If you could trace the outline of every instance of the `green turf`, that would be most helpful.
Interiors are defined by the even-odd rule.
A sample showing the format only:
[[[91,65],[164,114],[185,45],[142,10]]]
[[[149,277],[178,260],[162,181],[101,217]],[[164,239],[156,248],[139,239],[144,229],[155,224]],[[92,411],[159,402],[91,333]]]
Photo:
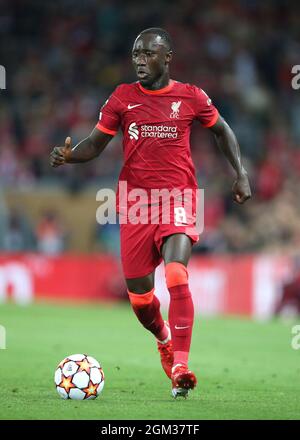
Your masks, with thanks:
[[[291,326],[280,322],[257,323],[240,319],[196,319],[190,361],[190,366],[198,375],[199,385],[187,400],[173,400],[170,395],[170,383],[161,369],[153,337],[143,329],[127,306],[60,306],[40,304],[22,308],[9,304],[0,306],[0,323],[7,328],[7,350],[0,350],[0,419],[202,419],[300,419],[300,352],[291,349]],[[68,355],[81,352],[90,354],[102,363],[106,377],[106,382],[102,395],[94,401],[64,401],[58,395],[54,387],[53,376],[57,363]]]

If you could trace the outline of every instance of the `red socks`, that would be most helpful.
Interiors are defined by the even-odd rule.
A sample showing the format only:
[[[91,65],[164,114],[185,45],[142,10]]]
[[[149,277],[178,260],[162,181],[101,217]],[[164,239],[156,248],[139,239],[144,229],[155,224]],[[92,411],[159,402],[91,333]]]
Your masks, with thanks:
[[[170,262],[165,267],[166,279],[167,285],[170,295],[169,322],[171,330],[174,354],[174,365],[181,364],[188,365],[188,357],[190,348],[194,316],[194,308],[192,299],[188,284],[188,275],[186,267],[182,264],[177,262]]]
[[[174,366],[178,364],[182,364],[187,366],[192,334],[193,323],[194,319],[194,308],[192,298],[188,284],[188,274],[187,269],[182,263],[176,262],[172,262],[165,265],[165,270],[167,286],[170,294],[169,321],[171,331],[174,354]],[[158,299],[154,294],[154,288],[147,293],[141,294],[133,293],[128,291],[130,301],[133,309],[137,317],[143,326],[152,333],[159,341],[163,341],[168,338],[169,332],[160,313],[160,303]]]
[[[158,299],[154,294],[154,287],[152,290],[144,294],[140,294],[134,293],[128,291],[129,298],[133,309],[137,317],[143,326],[152,333],[160,341],[165,340],[168,336],[169,332],[165,324],[160,312],[160,303]]]

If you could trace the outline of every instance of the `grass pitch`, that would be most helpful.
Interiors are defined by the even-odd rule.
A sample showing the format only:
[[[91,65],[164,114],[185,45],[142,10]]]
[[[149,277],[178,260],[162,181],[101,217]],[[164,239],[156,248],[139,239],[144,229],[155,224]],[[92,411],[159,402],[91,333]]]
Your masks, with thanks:
[[[37,304],[27,307],[18,307],[12,304],[0,305],[0,324],[5,326],[7,334],[7,350],[0,350],[0,419],[131,419],[177,419],[300,419],[300,352],[291,348],[291,324],[274,321],[266,323],[257,323],[240,319],[208,319],[196,318],[190,359],[190,366],[198,376],[199,384],[187,400],[173,400],[170,394],[170,383],[161,368],[154,338],[142,328],[128,306],[86,305],[80,306]],[[55,390],[53,378],[55,368],[63,358],[74,353],[87,353],[101,361],[105,374],[105,386],[102,394],[95,401],[63,401]]]

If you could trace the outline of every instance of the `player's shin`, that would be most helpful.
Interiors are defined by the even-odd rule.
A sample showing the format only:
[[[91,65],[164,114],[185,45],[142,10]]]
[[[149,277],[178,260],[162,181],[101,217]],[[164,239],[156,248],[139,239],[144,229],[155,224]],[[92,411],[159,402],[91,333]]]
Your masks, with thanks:
[[[169,332],[162,317],[160,310],[160,303],[158,299],[154,294],[154,288],[148,292],[143,294],[135,293],[128,291],[129,299],[131,303],[133,310],[141,324],[155,336],[159,341],[163,341],[167,339],[169,335]]]
[[[191,294],[188,283],[188,275],[186,267],[182,264],[177,262],[173,262],[166,264],[165,269],[167,286],[170,294],[169,319],[173,344],[174,356],[174,361],[173,365],[181,364],[187,366],[192,334],[193,323],[194,319],[194,308]]]

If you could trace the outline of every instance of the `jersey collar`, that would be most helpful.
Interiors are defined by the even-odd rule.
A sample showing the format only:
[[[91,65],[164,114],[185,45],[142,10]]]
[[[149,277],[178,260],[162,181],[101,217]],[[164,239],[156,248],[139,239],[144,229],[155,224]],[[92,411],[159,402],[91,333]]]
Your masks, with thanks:
[[[174,80],[170,80],[168,85],[160,89],[156,90],[149,90],[145,88],[138,82],[138,86],[143,93],[153,95],[157,95],[166,93],[170,91],[173,87],[175,82]]]

